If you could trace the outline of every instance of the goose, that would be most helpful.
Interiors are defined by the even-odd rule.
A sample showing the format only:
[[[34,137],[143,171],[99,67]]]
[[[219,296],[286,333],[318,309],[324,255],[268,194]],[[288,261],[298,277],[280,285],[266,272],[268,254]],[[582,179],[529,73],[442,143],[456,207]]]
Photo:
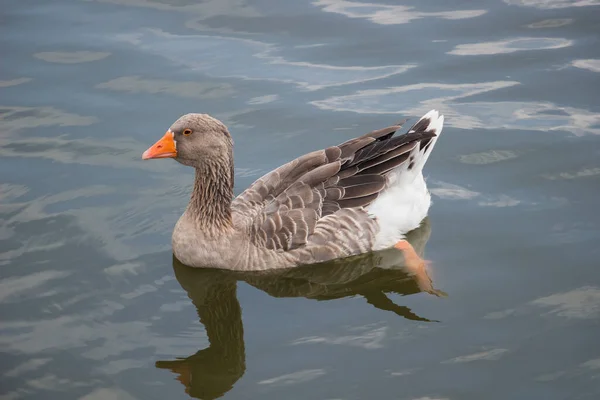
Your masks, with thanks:
[[[233,196],[234,180],[233,139],[225,124],[206,114],[192,113],[183,115],[172,124],[163,137],[142,154],[143,160],[170,158],[195,169],[195,178],[189,203],[174,228],[172,236],[173,255],[186,266],[246,271],[261,271],[287,268],[339,259],[394,247],[405,253],[405,258],[412,263],[423,262],[406,239],[406,234],[419,226],[428,213],[432,201],[422,171],[443,128],[444,117],[435,109],[422,116],[405,134],[396,134],[405,121],[349,140],[341,144],[305,154],[275,169],[258,179],[236,197]]]

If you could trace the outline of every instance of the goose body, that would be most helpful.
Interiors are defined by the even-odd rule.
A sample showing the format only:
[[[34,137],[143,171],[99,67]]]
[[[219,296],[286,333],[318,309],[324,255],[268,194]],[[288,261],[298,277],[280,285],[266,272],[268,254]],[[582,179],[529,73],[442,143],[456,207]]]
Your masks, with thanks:
[[[401,124],[374,131],[340,144],[300,156],[259,178],[238,196],[233,199],[233,143],[226,127],[219,121],[205,114],[187,114],[178,119],[161,139],[144,153],[143,158],[172,158],[196,169],[194,186],[189,204],[174,228],[172,239],[174,255],[184,264],[195,267],[209,267],[243,271],[275,269],[322,262],[392,247],[407,249],[408,243],[402,244],[406,233],[416,228],[427,215],[431,202],[422,170],[442,130],[444,117],[433,109],[419,119],[405,134],[396,134]]]

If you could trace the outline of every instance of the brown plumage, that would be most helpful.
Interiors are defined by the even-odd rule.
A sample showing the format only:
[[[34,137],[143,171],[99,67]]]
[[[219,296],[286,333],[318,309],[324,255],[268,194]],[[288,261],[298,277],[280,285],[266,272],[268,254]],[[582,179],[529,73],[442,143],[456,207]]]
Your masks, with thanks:
[[[432,144],[442,129],[427,128],[444,119],[422,117],[405,135],[394,135],[401,128],[400,124],[371,132],[338,145],[306,154],[279,167],[258,179],[233,200],[233,157],[231,136],[224,125],[210,116],[199,114],[187,114],[173,124],[165,136],[144,154],[144,158],[171,157],[196,169],[196,178],[190,204],[176,226],[173,236],[174,254],[183,262],[190,265],[244,270],[278,268],[323,261],[367,252],[375,248],[380,223],[368,211],[368,207],[389,187],[391,171],[398,171],[412,159],[428,156],[424,143]]]

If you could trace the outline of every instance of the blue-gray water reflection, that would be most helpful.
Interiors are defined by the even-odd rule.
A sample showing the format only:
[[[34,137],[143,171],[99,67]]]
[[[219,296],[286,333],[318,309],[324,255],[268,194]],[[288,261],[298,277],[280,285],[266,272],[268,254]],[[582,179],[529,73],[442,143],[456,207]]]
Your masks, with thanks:
[[[403,296],[424,292],[437,296],[446,296],[445,292],[435,289],[426,269],[413,269],[406,267],[401,252],[390,250],[317,265],[294,269],[255,273],[243,273],[187,267],[174,258],[173,265],[175,276],[196,308],[200,321],[205,326],[209,346],[188,357],[167,361],[157,361],[156,367],[171,370],[185,387],[185,392],[192,397],[203,399],[217,398],[229,391],[245,372],[245,349],[241,308],[236,294],[237,282],[244,282],[277,298],[290,297],[301,297],[322,301],[339,299],[347,297],[360,296],[377,309],[390,312],[412,321],[435,322],[416,314],[409,308],[395,303],[388,296],[392,294]],[[419,255],[423,255],[425,246],[430,234],[430,223],[426,219],[423,225],[409,234],[408,238]],[[301,340],[296,344],[322,341],[322,338],[314,337]],[[349,338],[338,337],[340,343]]]

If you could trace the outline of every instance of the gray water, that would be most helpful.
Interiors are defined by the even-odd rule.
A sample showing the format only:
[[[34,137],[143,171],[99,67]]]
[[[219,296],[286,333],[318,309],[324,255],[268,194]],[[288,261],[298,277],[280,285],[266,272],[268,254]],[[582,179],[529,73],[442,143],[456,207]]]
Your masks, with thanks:
[[[1,4],[0,133],[0,391],[3,399],[183,399],[187,398],[268,399],[596,399],[600,397],[600,219],[597,207],[600,194],[600,2],[592,0],[387,1],[321,0],[314,1],[176,0],[7,0]],[[427,276],[414,275],[402,267],[382,270],[378,255],[266,276],[190,269],[173,261],[169,235],[188,199],[193,172],[171,160],[142,162],[139,157],[183,112],[207,112],[227,123],[236,143],[236,194],[264,173],[297,156],[397,122],[404,117],[415,119],[434,107],[446,115],[445,129],[425,169],[434,202],[426,224],[411,236],[430,263]]]

